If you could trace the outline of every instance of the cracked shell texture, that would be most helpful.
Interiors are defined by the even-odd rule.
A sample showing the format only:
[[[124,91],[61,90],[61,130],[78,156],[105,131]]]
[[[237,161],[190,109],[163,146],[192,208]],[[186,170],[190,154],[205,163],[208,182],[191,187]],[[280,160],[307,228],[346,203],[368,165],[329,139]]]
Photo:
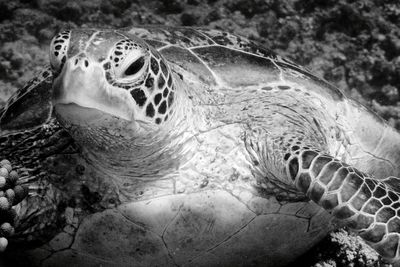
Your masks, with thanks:
[[[297,208],[289,209],[286,214],[276,214],[275,210],[268,214],[256,214],[231,194],[222,190],[212,190],[189,194],[173,195],[121,205],[118,209],[107,210],[87,217],[80,225],[71,249],[63,249],[50,255],[42,262],[44,266],[73,266],[85,264],[89,266],[206,266],[218,264],[218,266],[285,266],[291,258],[287,256],[287,251],[292,251],[293,257],[300,255],[308,248],[303,244],[314,244],[324,236],[329,229],[316,228],[312,226],[312,221],[317,220],[327,225],[329,220],[325,213],[320,213],[310,218],[299,218],[296,214],[300,210],[304,209],[304,203]]]

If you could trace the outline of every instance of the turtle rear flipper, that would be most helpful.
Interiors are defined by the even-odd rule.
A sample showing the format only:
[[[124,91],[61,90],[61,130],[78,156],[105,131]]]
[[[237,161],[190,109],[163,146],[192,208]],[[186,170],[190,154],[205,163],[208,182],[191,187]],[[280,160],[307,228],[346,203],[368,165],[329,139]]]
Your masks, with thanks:
[[[311,149],[302,149],[296,154],[292,154],[286,162],[287,175],[291,179],[297,188],[306,194],[309,198],[332,214],[336,218],[343,221],[345,225],[359,234],[371,246],[387,260],[400,261],[400,195],[398,185],[399,178],[392,177],[382,180],[378,180],[335,158]]]
[[[53,80],[51,71],[48,65],[37,77],[31,80],[21,89],[16,92],[8,101],[4,107],[0,112],[0,130],[2,134],[34,128],[43,124],[49,119],[52,113],[52,105],[51,101],[52,93],[52,82]]]

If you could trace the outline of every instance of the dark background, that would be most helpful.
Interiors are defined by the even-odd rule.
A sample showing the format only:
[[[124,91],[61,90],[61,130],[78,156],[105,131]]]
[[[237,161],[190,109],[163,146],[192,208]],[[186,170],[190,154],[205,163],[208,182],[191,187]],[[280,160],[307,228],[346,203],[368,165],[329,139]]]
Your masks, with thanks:
[[[85,26],[115,28],[126,27],[142,24],[201,26],[232,32],[257,41],[285,56],[311,69],[317,74],[340,88],[348,95],[370,107],[386,119],[395,127],[400,129],[400,109],[399,105],[400,71],[400,0],[361,0],[357,1],[331,0],[212,0],[205,1],[195,0],[141,0],[137,1],[119,0],[106,1],[102,0],[26,0],[6,1],[0,0],[0,106],[16,90],[32,77],[48,60],[48,48],[50,40],[59,29]],[[343,231],[338,231],[325,239],[322,244],[298,261],[294,266],[383,266],[375,255],[356,238]]]

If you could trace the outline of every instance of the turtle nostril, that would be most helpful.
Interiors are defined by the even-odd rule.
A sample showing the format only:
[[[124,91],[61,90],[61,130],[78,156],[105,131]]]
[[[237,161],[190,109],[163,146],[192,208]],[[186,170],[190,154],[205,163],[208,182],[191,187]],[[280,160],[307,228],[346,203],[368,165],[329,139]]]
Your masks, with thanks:
[[[78,63],[78,59],[75,59],[75,65],[79,64]]]
[[[87,66],[88,68],[89,63],[86,59],[84,62],[86,68]]]

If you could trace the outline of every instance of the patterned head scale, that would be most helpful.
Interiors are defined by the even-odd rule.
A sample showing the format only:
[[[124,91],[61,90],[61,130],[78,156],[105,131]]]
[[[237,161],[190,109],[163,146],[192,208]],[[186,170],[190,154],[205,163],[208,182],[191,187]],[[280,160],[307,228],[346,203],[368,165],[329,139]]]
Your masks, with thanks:
[[[66,61],[70,38],[70,32],[71,31],[68,30],[61,32],[54,37],[51,43],[50,48],[50,63],[52,68],[55,75],[58,75],[59,73]]]
[[[173,78],[170,70],[162,56],[153,48],[139,38],[116,31],[99,31],[87,29],[78,31],[63,31],[52,40],[50,55],[54,77],[63,76],[64,82],[58,82],[64,87],[55,95],[68,95],[76,100],[67,100],[85,107],[96,108],[100,110],[107,110],[104,106],[108,107],[122,105],[121,112],[126,114],[128,108],[133,110],[135,120],[144,120],[159,124],[168,120],[174,102],[175,92]],[[74,81],[68,86],[65,81],[82,79],[79,85]],[[65,79],[71,72],[76,72],[73,79]],[[82,87],[82,83],[88,85],[78,91],[77,87]],[[92,79],[91,85],[86,81]]]
[[[161,55],[153,48],[146,46],[144,47],[130,39],[121,39],[115,46],[108,59],[103,65],[107,81],[113,86],[126,89],[134,100],[137,106],[142,110],[146,117],[150,118],[154,118],[155,123],[158,124],[168,119],[168,109],[172,106],[174,99],[174,89],[172,76],[169,69]],[[124,63],[127,57],[134,58],[133,60],[129,60],[129,64]],[[127,77],[127,79],[116,79],[116,77]],[[130,82],[134,76],[136,82]],[[133,56],[135,50],[140,52]]]

